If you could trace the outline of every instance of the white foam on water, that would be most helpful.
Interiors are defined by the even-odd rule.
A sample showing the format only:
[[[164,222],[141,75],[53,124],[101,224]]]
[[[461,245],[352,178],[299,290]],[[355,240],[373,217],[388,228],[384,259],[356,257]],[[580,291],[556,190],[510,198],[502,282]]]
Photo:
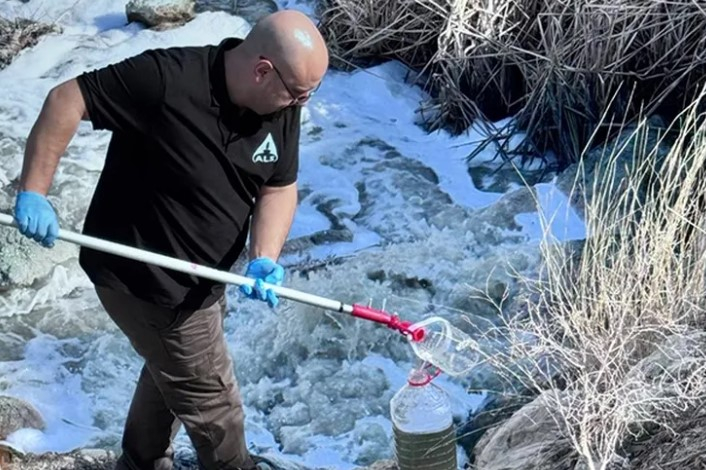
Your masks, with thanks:
[[[420,89],[405,82],[407,69],[398,63],[389,63],[353,72],[330,71],[306,111],[302,132],[300,188],[305,191],[289,238],[293,239],[321,233],[333,228],[332,216],[352,238],[338,239],[284,257],[289,264],[372,252],[364,267],[354,263],[287,281],[312,293],[330,292],[346,301],[395,295],[386,285],[361,278],[385,266],[394,271],[403,258],[421,260],[418,272],[434,280],[436,291],[453,291],[462,280],[448,275],[450,265],[474,262],[479,247],[462,228],[464,220],[447,220],[445,232],[426,220],[411,221],[403,218],[409,203],[424,204],[428,193],[411,196],[398,191],[400,175],[413,178],[420,167],[431,172],[437,180],[435,198],[468,211],[483,209],[503,196],[474,188],[466,160],[471,144],[484,136],[478,126],[457,137],[443,131],[428,133],[415,124],[415,112],[426,96]],[[348,469],[372,460],[391,456],[391,427],[388,415],[389,398],[402,386],[412,365],[410,347],[384,327],[286,303],[274,313],[257,303],[241,300],[234,289],[229,289],[230,315],[226,322],[226,336],[234,358],[246,405],[247,440],[257,449],[283,454],[308,466]],[[75,263],[58,270],[45,285],[11,291],[0,305],[0,319],[11,325],[7,342],[0,342],[0,393],[23,398],[38,409],[48,424],[44,431],[21,430],[8,437],[8,442],[28,452],[63,451],[95,445],[119,448],[121,429],[142,362],[102,310],[87,280]],[[158,33],[126,22],[123,0],[32,0],[28,2],[0,2],[0,16],[55,21],[64,32],[42,38],[36,46],[21,53],[12,64],[0,72],[0,151],[5,157],[0,160],[0,189],[7,191],[21,169],[21,150],[48,91],[54,86],[83,72],[112,63],[150,48],[218,43],[227,36],[246,34],[250,27],[245,21],[222,12],[206,12],[182,27]],[[56,175],[52,197],[62,215],[78,229],[103,163],[110,133],[92,131],[89,123],[82,123]],[[537,187],[546,213],[569,213],[569,218],[554,218],[553,230],[561,238],[580,238],[583,226],[548,184]],[[443,375],[434,380],[450,395],[455,416],[462,418],[482,403],[483,395],[466,393],[463,382]],[[391,238],[407,231],[411,240],[422,240],[414,252],[378,257]],[[529,213],[515,217],[529,240],[538,238],[538,215]],[[287,410],[301,409],[308,421],[288,427],[273,423],[273,416],[285,416]],[[365,184],[387,191],[384,198],[370,194],[370,207],[362,204]],[[473,161],[474,166],[492,162],[497,156],[490,148]],[[283,5],[314,14],[309,2],[287,1]],[[411,169],[384,166],[393,159],[396,165],[418,164]],[[183,429],[176,444],[189,444]],[[284,452],[279,448],[285,440],[294,451]],[[449,237],[459,243],[449,248]]]

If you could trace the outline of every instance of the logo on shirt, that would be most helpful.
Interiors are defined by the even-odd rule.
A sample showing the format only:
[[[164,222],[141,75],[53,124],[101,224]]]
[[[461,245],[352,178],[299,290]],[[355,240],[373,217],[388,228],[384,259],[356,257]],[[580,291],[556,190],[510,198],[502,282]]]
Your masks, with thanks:
[[[267,136],[253,154],[252,159],[254,163],[273,163],[278,160],[278,156],[276,146],[273,137],[269,132]]]

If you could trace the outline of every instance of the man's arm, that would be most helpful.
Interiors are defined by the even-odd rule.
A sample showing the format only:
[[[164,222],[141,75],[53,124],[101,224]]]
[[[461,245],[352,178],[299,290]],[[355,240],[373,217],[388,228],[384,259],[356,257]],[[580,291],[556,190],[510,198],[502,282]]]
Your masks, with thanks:
[[[257,199],[253,217],[250,239],[249,258],[254,259],[260,257],[266,257],[277,261],[292,224],[297,204],[297,183],[292,184],[280,187],[272,186],[263,186]]]
[[[46,195],[50,187],[61,156],[65,151],[76,131],[82,119],[88,119],[85,102],[76,80],[72,79],[52,89],[45,100],[41,111],[28,137],[26,146],[20,183],[20,191],[30,191]]]
[[[91,72],[87,72],[52,89],[48,95],[28,138],[14,211],[15,221],[22,234],[49,247],[53,246],[59,230],[59,221],[56,213],[46,196],[51,186],[60,159],[75,134],[81,120],[90,118],[94,129],[104,129],[147,133],[151,131],[151,124],[165,93],[166,84],[159,52],[147,51],[139,55]]]

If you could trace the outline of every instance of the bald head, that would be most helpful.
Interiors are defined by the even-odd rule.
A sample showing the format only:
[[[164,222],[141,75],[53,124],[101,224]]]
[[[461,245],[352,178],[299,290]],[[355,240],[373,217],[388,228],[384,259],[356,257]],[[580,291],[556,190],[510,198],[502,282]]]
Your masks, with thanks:
[[[237,104],[250,108],[259,114],[267,114],[297,104],[302,104],[308,100],[312,92],[320,83],[328,68],[329,57],[325,42],[315,24],[303,13],[290,10],[283,10],[262,18],[252,29],[241,44],[226,53],[226,77],[231,100]]]
[[[243,44],[251,54],[265,57],[271,60],[281,70],[291,74],[292,85],[299,85],[302,90],[314,88],[328,68],[328,54],[325,42],[315,24],[303,13],[292,10],[283,10],[264,17],[253,28],[246,38]]]

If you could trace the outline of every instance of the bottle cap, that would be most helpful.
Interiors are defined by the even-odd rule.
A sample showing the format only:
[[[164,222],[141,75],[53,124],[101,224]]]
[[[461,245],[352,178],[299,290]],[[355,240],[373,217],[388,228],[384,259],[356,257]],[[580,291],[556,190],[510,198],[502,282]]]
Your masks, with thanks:
[[[424,386],[428,384],[437,376],[438,376],[440,371],[437,369],[430,373],[430,366],[425,366],[420,368],[415,368],[409,373],[408,378],[408,384],[411,386]]]

